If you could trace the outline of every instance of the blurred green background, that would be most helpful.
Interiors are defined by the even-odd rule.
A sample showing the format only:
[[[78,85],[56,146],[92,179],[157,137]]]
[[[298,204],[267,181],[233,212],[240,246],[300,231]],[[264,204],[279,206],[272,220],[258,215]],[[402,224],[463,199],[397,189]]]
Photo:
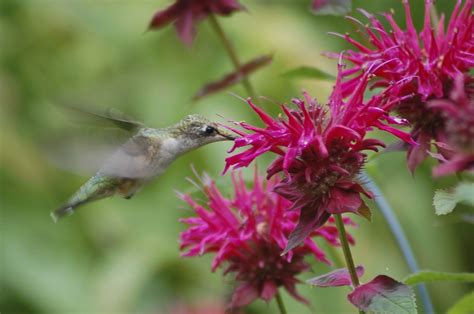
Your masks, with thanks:
[[[0,5],[0,32],[1,232],[1,273],[0,312],[6,313],[164,313],[176,303],[220,302],[230,295],[231,279],[210,271],[211,256],[189,259],[179,258],[177,237],[184,228],[177,220],[191,213],[175,195],[174,190],[187,191],[191,186],[184,178],[192,175],[191,164],[217,178],[221,173],[229,143],[220,143],[207,146],[179,159],[163,176],[129,201],[118,198],[108,199],[86,206],[73,216],[54,225],[48,213],[61,204],[86,180],[86,176],[57,167],[48,160],[43,143],[75,131],[82,136],[96,137],[95,133],[74,125],[56,106],[65,100],[100,108],[115,107],[155,127],[173,124],[185,114],[198,112],[216,120],[229,119],[257,122],[251,111],[243,102],[224,92],[192,104],[191,97],[205,83],[231,71],[232,66],[207,21],[200,24],[197,38],[191,48],[183,47],[171,26],[159,32],[144,32],[155,10],[164,8],[169,2],[157,0],[1,0]],[[316,17],[309,12],[309,0],[293,1],[241,1],[250,11],[219,19],[244,61],[268,52],[274,52],[273,64],[250,77],[259,94],[278,101],[287,101],[305,89],[324,102],[333,84],[326,82],[284,80],[280,73],[301,65],[311,65],[335,74],[335,62],[319,55],[324,51],[336,51],[349,48],[343,41],[325,33],[353,31],[352,24],[341,17]],[[421,268],[446,271],[473,271],[472,226],[448,217],[436,217],[432,208],[431,199],[435,189],[450,186],[455,180],[451,178],[433,182],[430,175],[430,162],[425,163],[413,177],[407,172],[404,154],[395,153],[377,158],[368,167],[395,209],[416,252]],[[353,250],[356,263],[366,265],[365,281],[382,272],[400,280],[409,273],[401,255],[380,214],[375,210],[372,224],[356,218],[361,228],[351,231],[358,241]],[[284,294],[289,313],[322,313],[355,312],[345,297],[346,289],[314,289],[300,284],[299,291],[313,303],[311,310]],[[443,312],[470,288],[458,283],[438,283],[428,285],[437,311]],[[404,23],[401,1],[380,1],[358,0],[353,5],[375,13],[395,8],[397,20]],[[275,313],[277,306],[259,301],[246,308],[247,313]],[[418,27],[422,24],[423,0],[411,3]],[[302,275],[302,280],[329,270],[325,265],[313,263],[313,272]],[[438,11],[451,11],[452,1],[438,1]],[[246,97],[242,87],[236,86],[230,90]],[[264,103],[266,109],[277,113],[277,105]],[[67,150],[67,140],[56,143]],[[259,162],[263,166],[269,159],[262,158]],[[226,175],[220,182],[229,182]]]

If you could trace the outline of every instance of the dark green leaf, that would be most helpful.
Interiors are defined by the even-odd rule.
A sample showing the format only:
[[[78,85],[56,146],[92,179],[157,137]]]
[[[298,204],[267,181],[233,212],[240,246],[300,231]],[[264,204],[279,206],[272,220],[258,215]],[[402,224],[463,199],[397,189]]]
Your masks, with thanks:
[[[405,278],[404,282],[409,285],[415,285],[421,283],[431,282],[438,281],[457,281],[470,282],[474,282],[474,273],[453,273],[430,271],[421,271],[410,275]]]
[[[352,0],[312,0],[312,12],[316,15],[344,15],[352,11]]]
[[[466,295],[459,300],[448,310],[447,314],[469,314],[474,313],[474,292],[470,292],[470,293]]]
[[[335,76],[334,76],[314,67],[306,66],[300,66],[300,67],[290,70],[282,74],[282,76],[288,79],[308,79],[329,80],[335,80]]]

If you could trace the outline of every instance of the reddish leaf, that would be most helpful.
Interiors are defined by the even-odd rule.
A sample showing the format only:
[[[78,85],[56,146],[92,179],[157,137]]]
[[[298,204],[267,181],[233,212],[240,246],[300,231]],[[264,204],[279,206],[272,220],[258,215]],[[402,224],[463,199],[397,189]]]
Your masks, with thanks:
[[[362,200],[362,203],[358,210],[357,209],[357,213],[361,216],[365,218],[369,221],[372,221],[372,214],[370,209]]]
[[[306,208],[302,208],[298,223],[297,225],[291,233],[286,246],[282,254],[284,255],[294,248],[301,244],[309,235],[312,231],[318,228],[324,224],[329,218],[330,214],[323,210],[316,211]]]
[[[233,294],[231,302],[231,307],[241,307],[249,304],[259,297],[259,293],[257,288],[253,285],[250,283],[245,283],[240,286],[236,288],[235,292]]]
[[[416,313],[416,306],[414,296],[412,290],[406,285],[384,275],[379,275],[370,282],[356,287],[348,296],[349,301],[359,309],[363,311],[382,313]]]
[[[346,286],[350,286],[352,283],[349,271],[345,268],[341,268],[314,278],[305,281],[309,284],[320,287],[329,287]],[[357,276],[360,277],[364,274],[364,270],[363,266],[357,266],[356,269]]]
[[[209,83],[204,86],[194,95],[193,100],[196,101],[206,96],[217,92],[239,83],[247,76],[257,70],[271,63],[273,57],[270,55],[264,55],[256,58],[248,62],[241,66],[239,70],[233,72],[226,75],[222,78],[216,81]]]

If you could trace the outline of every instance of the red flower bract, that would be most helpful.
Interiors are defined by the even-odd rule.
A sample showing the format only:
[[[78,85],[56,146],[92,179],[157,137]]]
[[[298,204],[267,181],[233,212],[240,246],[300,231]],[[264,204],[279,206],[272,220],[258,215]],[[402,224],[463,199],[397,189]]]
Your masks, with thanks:
[[[406,141],[412,143],[409,135],[391,127],[387,123],[404,124],[403,120],[390,117],[377,105],[382,101],[398,101],[398,99],[385,99],[392,89],[388,89],[386,94],[377,95],[364,103],[363,97],[369,78],[376,67],[367,71],[360,79],[351,96],[347,101],[342,100],[341,79],[342,66],[340,64],[338,78],[327,107],[320,106],[305,93],[305,100],[293,99],[297,109],[282,106],[285,117],[274,119],[257,107],[249,100],[249,104],[265,124],[265,128],[259,128],[243,122],[237,124],[253,133],[248,134],[236,130],[242,137],[235,140],[234,149],[247,146],[251,147],[226,159],[226,171],[230,166],[239,167],[246,167],[258,156],[269,151],[279,155],[267,170],[268,177],[280,172],[284,172],[285,178],[275,188],[276,192],[293,202],[292,209],[301,210],[299,223],[292,233],[285,252],[295,247],[305,239],[311,232],[324,224],[331,214],[347,212],[359,213],[359,209],[365,208],[360,194],[370,195],[357,183],[355,178],[365,163],[366,155],[363,151],[370,150],[378,151],[378,147],[385,145],[375,138],[366,138],[366,132],[374,127],[392,133]],[[400,88],[396,84],[390,88]]]
[[[310,266],[304,260],[305,255],[313,255],[318,261],[329,263],[324,253],[310,237],[320,237],[331,245],[339,245],[337,229],[331,219],[328,224],[313,232],[299,247],[295,248],[285,256],[280,255],[287,242],[288,236],[298,220],[298,212],[287,210],[292,203],[272,191],[279,182],[277,175],[265,184],[263,178],[255,174],[253,188],[247,188],[241,176],[233,175],[234,194],[233,198],[225,198],[210,178],[205,175],[202,180],[207,201],[207,208],[197,203],[189,195],[180,195],[197,212],[198,216],[180,220],[191,227],[180,235],[181,249],[186,251],[182,256],[195,256],[213,252],[217,253],[212,264],[212,270],[225,265],[224,274],[234,273],[237,284],[233,294],[231,306],[238,307],[248,304],[258,298],[268,301],[274,297],[279,287],[283,287],[299,301],[306,302],[296,291],[295,286],[299,281],[295,276],[309,270]],[[345,219],[344,224],[353,224],[349,219]],[[349,241],[353,244],[353,239],[349,234]]]
[[[156,29],[161,28],[169,24],[174,23],[179,36],[184,43],[189,44],[192,42],[196,32],[196,24],[210,14],[214,14],[226,16],[237,10],[242,10],[244,7],[239,4],[237,0],[175,0],[177,1],[164,10],[156,12],[150,23],[149,28],[152,29]]]
[[[395,83],[404,82],[403,87],[392,91],[399,97],[414,96],[394,107],[383,105],[384,110],[395,109],[402,117],[407,119],[413,125],[412,136],[421,145],[410,147],[408,155],[408,166],[412,172],[417,165],[427,157],[431,139],[438,140],[443,127],[443,121],[439,114],[425,105],[427,100],[446,97],[452,87],[455,76],[460,73],[467,73],[474,65],[474,19],[472,11],[473,4],[472,0],[467,0],[463,6],[461,0],[457,1],[445,32],[444,27],[445,18],[442,14],[437,26],[432,23],[430,17],[430,9],[433,1],[426,0],[424,24],[422,31],[418,34],[413,24],[409,2],[405,0],[406,30],[398,26],[390,12],[383,15],[390,25],[391,30],[387,30],[377,18],[363,10],[359,10],[369,19],[369,24],[360,32],[370,44],[365,45],[354,40],[347,34],[342,36],[357,49],[346,51],[344,58],[353,64],[342,74],[346,79],[342,85],[344,95],[348,94],[358,83],[365,69],[374,63],[378,64],[383,63],[374,73],[376,79],[371,87],[388,87]],[[353,21],[364,25],[354,18],[348,17]],[[327,54],[337,58],[339,54]]]

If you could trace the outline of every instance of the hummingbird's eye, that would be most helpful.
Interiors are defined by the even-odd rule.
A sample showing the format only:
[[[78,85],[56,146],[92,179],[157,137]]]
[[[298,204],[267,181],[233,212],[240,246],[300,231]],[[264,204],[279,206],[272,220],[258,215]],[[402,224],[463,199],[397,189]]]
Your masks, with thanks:
[[[207,135],[211,135],[215,133],[216,131],[216,129],[214,127],[210,126],[206,126],[204,130],[205,134]]]

